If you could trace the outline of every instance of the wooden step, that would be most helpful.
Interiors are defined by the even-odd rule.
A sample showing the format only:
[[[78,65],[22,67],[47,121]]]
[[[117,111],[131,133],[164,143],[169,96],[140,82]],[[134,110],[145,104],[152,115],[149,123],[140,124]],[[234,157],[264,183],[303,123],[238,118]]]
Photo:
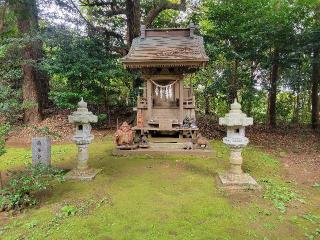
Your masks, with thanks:
[[[184,142],[183,139],[176,138],[172,137],[150,137],[149,140],[149,142],[156,143],[175,143]]]
[[[153,142],[149,142],[150,148],[155,149],[183,149],[184,145],[184,143],[167,143],[161,142],[163,143],[159,142],[157,143]]]

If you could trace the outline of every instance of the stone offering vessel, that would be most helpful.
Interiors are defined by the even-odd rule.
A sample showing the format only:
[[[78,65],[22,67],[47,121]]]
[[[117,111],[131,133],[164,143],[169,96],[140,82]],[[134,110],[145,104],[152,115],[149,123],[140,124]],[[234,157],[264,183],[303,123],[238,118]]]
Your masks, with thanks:
[[[72,138],[78,148],[78,164],[76,169],[74,169],[67,174],[67,179],[88,180],[92,180],[100,170],[94,169],[89,168],[87,162],[89,158],[88,145],[93,141],[94,137],[91,133],[91,127],[90,123],[95,123],[99,120],[93,113],[88,111],[87,104],[82,98],[78,105],[78,109],[74,112],[68,118],[70,123],[74,124],[75,135]]]
[[[235,98],[234,104],[231,104],[231,111],[222,118],[219,118],[219,124],[227,126],[227,136],[223,138],[223,142],[229,146],[230,146],[230,168],[227,172],[218,174],[218,177],[223,187],[235,189],[251,188],[255,189],[259,187],[256,181],[249,175],[243,172],[241,167],[243,160],[241,152],[243,147],[247,145],[249,141],[247,137],[245,137],[245,127],[253,124],[253,118],[245,116],[247,115],[241,111],[241,106]]]

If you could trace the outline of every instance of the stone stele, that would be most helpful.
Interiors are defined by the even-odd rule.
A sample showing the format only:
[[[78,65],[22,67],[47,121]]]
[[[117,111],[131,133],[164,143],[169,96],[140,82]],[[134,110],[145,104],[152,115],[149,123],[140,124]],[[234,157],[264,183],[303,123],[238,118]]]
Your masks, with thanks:
[[[92,128],[90,123],[95,123],[98,121],[97,117],[93,113],[88,111],[87,103],[82,100],[78,104],[78,109],[74,112],[68,118],[70,123],[74,124],[75,135],[73,136],[73,140],[78,148],[78,154],[77,158],[78,160],[78,164],[76,168],[72,170],[67,174],[66,179],[83,180],[92,180],[102,169],[97,169],[89,168],[87,163],[89,158],[88,147],[94,138],[94,137],[91,133]]]
[[[32,165],[42,164],[46,166],[50,166],[51,164],[51,142],[50,138],[46,137],[36,137],[32,138]]]
[[[241,111],[241,106],[235,98],[234,104],[231,104],[231,109],[229,113],[225,115],[225,117],[219,119],[219,124],[227,126],[227,136],[223,138],[223,142],[230,147],[230,169],[223,173],[218,173],[218,179],[221,187],[231,189],[259,189],[260,187],[254,179],[248,174],[243,172],[241,167],[243,160],[241,152],[243,147],[247,145],[249,141],[247,137],[245,137],[245,127],[253,124],[253,118],[245,116],[247,115]]]

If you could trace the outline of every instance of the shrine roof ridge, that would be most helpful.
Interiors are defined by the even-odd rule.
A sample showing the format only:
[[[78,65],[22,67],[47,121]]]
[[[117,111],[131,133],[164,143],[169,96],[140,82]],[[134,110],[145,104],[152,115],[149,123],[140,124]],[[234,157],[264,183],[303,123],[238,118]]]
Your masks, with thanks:
[[[154,29],[145,29],[144,25],[141,28],[141,35],[133,40],[132,45],[128,53],[122,60],[123,65],[127,68],[159,67],[194,67],[196,68],[205,66],[209,59],[205,52],[204,45],[202,37],[194,34],[195,25],[191,24],[189,28],[176,28]]]

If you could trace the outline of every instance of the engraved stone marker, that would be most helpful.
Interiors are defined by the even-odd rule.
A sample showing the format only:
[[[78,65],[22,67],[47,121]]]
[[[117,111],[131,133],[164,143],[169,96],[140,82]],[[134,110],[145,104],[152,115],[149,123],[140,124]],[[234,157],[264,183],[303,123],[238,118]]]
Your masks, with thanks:
[[[51,142],[50,138],[46,137],[34,137],[36,138],[32,138],[32,164],[35,165],[39,164],[40,163],[44,165],[49,166],[51,165]]]

